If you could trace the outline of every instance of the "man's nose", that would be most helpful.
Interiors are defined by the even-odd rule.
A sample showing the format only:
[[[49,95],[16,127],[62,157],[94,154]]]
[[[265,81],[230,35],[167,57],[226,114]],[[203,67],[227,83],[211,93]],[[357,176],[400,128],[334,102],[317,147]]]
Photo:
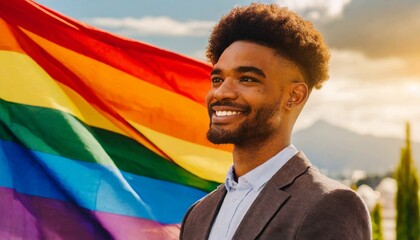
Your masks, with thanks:
[[[238,95],[237,94],[236,84],[235,84],[234,80],[229,79],[225,79],[222,84],[221,84],[215,89],[214,94],[214,98],[216,98],[216,100],[220,101],[228,99],[236,99]]]

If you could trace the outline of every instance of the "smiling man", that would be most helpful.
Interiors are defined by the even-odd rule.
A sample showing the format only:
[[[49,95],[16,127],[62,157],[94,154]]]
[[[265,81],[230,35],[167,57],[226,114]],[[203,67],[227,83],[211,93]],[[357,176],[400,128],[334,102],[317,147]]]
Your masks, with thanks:
[[[313,88],[320,88],[327,79],[329,54],[320,34],[307,22],[285,8],[276,5],[252,4],[246,7],[237,7],[221,19],[214,29],[209,41],[207,55],[214,66],[211,76],[212,87],[207,96],[207,101],[210,120],[210,128],[207,135],[210,142],[217,144],[234,144],[233,165],[227,175],[225,183],[192,206],[185,216],[181,230],[181,239],[210,239],[214,240],[231,239],[341,239],[362,240],[371,239],[370,220],[366,207],[358,196],[348,188],[318,172],[304,155],[291,144],[291,134],[293,127]]]

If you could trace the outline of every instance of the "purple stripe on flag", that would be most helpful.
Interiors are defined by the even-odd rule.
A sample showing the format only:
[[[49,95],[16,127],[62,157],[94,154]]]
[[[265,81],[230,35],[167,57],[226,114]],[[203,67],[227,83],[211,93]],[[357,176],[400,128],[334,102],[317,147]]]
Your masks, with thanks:
[[[140,239],[138,238],[155,240],[162,239],[178,239],[179,229],[179,225],[163,225],[150,220],[107,213],[97,212],[91,211],[78,207],[71,203],[52,199],[22,194],[15,191],[13,189],[0,187],[0,239],[87,239]]]
[[[90,211],[78,207],[73,204],[67,202],[59,201],[41,197],[36,197],[18,193],[12,189],[6,188],[0,188],[0,239],[113,239],[98,223],[94,218]]]
[[[168,240],[178,240],[179,238],[180,224],[161,224],[157,222],[145,219],[119,215],[110,213],[100,212],[94,212],[94,213],[100,221],[103,226],[110,231],[113,236],[117,239],[133,239]]]

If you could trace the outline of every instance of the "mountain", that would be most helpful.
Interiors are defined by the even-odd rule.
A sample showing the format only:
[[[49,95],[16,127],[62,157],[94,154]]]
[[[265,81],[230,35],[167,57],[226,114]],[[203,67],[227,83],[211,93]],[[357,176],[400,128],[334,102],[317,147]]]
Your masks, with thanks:
[[[405,140],[396,138],[377,137],[369,135],[363,135],[353,132],[341,127],[335,126],[325,121],[317,121],[311,126],[293,134],[292,139],[293,144],[300,150],[302,150],[315,166],[329,175],[337,174],[354,170],[364,170],[370,173],[382,174],[389,171],[393,171],[399,162],[401,149],[405,144]],[[413,157],[417,162],[417,167],[420,167],[420,143],[412,142]]]

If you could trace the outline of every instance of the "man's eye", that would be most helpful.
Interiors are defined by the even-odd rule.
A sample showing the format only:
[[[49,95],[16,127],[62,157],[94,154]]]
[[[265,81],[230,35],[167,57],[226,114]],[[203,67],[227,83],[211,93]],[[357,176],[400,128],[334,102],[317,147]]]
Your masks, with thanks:
[[[223,80],[221,78],[217,77],[212,77],[214,78],[211,78],[212,83],[221,83]]]
[[[257,80],[253,78],[249,77],[241,77],[240,80],[242,82],[256,82]]]

